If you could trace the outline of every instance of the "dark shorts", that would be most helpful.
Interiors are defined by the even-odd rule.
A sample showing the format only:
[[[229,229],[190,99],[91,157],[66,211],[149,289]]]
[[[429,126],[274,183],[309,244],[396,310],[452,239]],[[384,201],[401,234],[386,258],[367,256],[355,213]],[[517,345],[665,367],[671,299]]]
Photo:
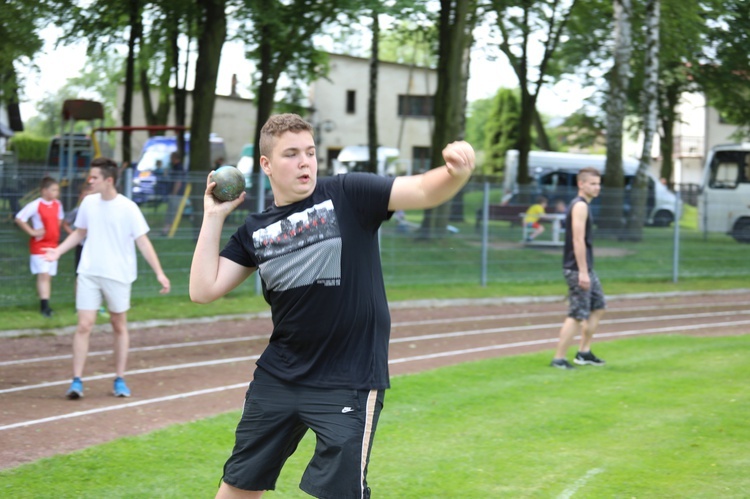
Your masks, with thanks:
[[[370,498],[370,491],[365,482],[371,447],[384,398],[384,390],[327,389],[302,386],[280,380],[258,367],[247,393],[241,419],[236,430],[234,449],[224,468],[223,481],[231,486],[248,491],[274,490],[277,479],[286,460],[295,450],[309,428],[315,433],[317,439],[314,454],[301,478],[300,489],[315,497],[337,499]]]
[[[594,270],[589,272],[591,284],[589,289],[585,290],[580,287],[578,282],[579,276],[579,271],[565,269],[563,273],[569,289],[568,295],[569,307],[568,316],[577,320],[584,320],[588,319],[591,311],[598,310],[606,308],[606,301],[600,281]]]

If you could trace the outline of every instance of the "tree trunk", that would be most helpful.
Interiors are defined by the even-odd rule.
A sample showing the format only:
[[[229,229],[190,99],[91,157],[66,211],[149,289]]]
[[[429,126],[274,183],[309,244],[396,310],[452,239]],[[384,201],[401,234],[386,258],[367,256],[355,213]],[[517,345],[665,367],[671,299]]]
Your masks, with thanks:
[[[193,107],[191,123],[190,154],[190,170],[195,171],[211,171],[209,138],[211,130],[216,91],[216,85],[221,52],[226,34],[226,27],[225,0],[198,0],[198,4],[201,10],[201,18],[199,22],[198,56],[196,63],[193,98]]]
[[[461,136],[461,114],[464,109],[464,100],[462,87],[465,74],[464,62],[464,52],[469,44],[473,17],[474,2],[459,0],[441,0],[441,6],[439,26],[439,56],[437,72],[437,86],[434,109],[435,125],[432,138],[431,151],[432,169],[443,165],[442,150],[447,144]],[[449,202],[425,212],[419,236],[422,239],[444,234],[449,219]]]
[[[368,171],[374,173],[378,173],[378,157],[377,153],[378,145],[377,120],[377,100],[378,78],[379,38],[380,34],[379,19],[379,14],[376,8],[372,13],[372,45],[370,61],[368,108],[368,146],[369,154]]]
[[[278,76],[273,66],[273,59],[274,55],[271,43],[267,42],[270,38],[266,36],[261,35],[260,40],[260,59],[259,63],[260,79],[257,96],[257,113],[255,134],[254,161],[253,171],[257,174],[260,170],[260,135],[261,129],[272,113],[275,100],[275,92]],[[274,29],[271,26],[262,26],[260,31]]]
[[[210,156],[210,136],[216,92],[216,85],[221,54],[226,35],[226,23],[225,0],[197,0],[200,11],[198,23],[198,53],[195,70],[190,138],[190,161],[189,170],[209,172],[213,167]],[[198,238],[203,217],[203,201],[194,203],[193,226],[194,238]],[[193,187],[197,194],[205,190],[205,181],[201,181]]]
[[[175,81],[173,92],[175,111],[175,125],[180,126],[186,126],[187,122],[186,99],[187,94],[186,89],[189,54],[186,54],[184,73],[180,78],[179,53],[179,49],[178,40],[180,32],[179,27],[180,20],[175,17],[174,22],[170,30],[170,59],[172,71]],[[185,135],[185,131],[177,131],[177,142],[178,152],[181,158],[185,157],[186,146]],[[185,30],[188,37],[188,48],[190,44],[190,37],[189,30]],[[191,21],[188,19],[186,23],[189,27]]]
[[[601,197],[601,211],[597,222],[601,235],[608,237],[619,237],[623,227],[624,178],[623,172],[622,155],[623,122],[626,112],[627,91],[630,77],[631,35],[631,0],[615,0],[614,5],[615,27],[615,42],[614,65],[610,74],[609,104],[607,108],[607,148],[606,171]]]
[[[677,120],[677,107],[679,102],[681,87],[678,83],[674,83],[666,87],[663,98],[664,102],[661,115],[662,135],[660,142],[660,146],[662,161],[660,173],[660,178],[665,179],[668,185],[673,185],[674,155],[674,126]]]
[[[550,141],[545,128],[544,123],[538,110],[535,105],[534,112],[534,116],[533,120],[534,128],[537,134],[536,145],[541,149],[547,151],[551,151],[552,149]]]
[[[646,9],[646,44],[644,69],[645,75],[642,96],[642,103],[644,111],[644,141],[639,166],[631,188],[631,202],[632,210],[627,225],[627,239],[640,242],[643,238],[643,228],[647,215],[648,179],[648,172],[651,162],[651,153],[658,117],[659,52],[659,28],[660,0],[647,0]]]
[[[129,7],[129,17],[130,35],[128,41],[128,52],[126,62],[126,68],[124,92],[122,119],[122,125],[127,127],[132,125],[132,115],[133,95],[135,79],[135,47],[142,34],[141,9],[140,0],[130,0]],[[123,131],[121,138],[122,142],[122,161],[128,163],[132,161],[131,142],[131,133],[128,131]]]

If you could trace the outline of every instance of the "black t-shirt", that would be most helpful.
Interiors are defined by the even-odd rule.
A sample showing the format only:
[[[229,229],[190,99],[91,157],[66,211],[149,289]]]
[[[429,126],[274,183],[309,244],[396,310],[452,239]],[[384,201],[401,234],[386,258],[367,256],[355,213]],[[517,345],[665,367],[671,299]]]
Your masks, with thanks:
[[[268,345],[256,364],[276,377],[302,385],[331,388],[382,389],[389,387],[388,362],[390,319],[379,254],[378,229],[393,214],[387,210],[393,179],[369,174],[353,173],[319,179],[312,195],[302,201],[282,207],[273,206],[262,213],[249,215],[221,252],[221,256],[247,267],[257,267],[261,275],[264,297],[271,307],[274,328]]]
[[[563,255],[563,269],[579,271],[573,247],[573,236],[572,213],[573,206],[578,202],[582,202],[588,204],[584,198],[578,196],[571,201],[566,212],[565,223],[566,230],[565,235],[565,241]],[[592,247],[592,220],[591,211],[589,205],[589,212],[586,220],[584,241],[585,239],[587,267],[589,271],[592,271],[594,262]]]

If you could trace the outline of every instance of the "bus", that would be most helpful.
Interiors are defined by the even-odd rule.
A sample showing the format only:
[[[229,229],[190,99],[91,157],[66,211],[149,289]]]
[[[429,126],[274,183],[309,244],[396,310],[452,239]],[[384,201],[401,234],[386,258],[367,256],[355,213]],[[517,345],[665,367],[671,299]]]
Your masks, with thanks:
[[[737,241],[743,243],[750,243],[750,142],[739,144],[727,144],[715,146],[708,152],[704,166],[702,184],[698,200],[698,217],[699,229],[704,232],[718,232],[730,235]]]

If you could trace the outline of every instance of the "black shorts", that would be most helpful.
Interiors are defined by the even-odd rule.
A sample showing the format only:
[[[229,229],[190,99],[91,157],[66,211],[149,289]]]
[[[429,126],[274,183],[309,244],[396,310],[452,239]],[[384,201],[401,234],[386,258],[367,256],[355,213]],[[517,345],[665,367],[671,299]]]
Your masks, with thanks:
[[[579,271],[565,269],[564,274],[569,290],[568,296],[569,304],[568,316],[577,320],[588,320],[591,311],[598,310],[606,308],[606,301],[600,281],[597,275],[594,271],[590,271],[589,274],[591,284],[588,290],[582,289],[579,284]]]
[[[370,492],[366,482],[366,477],[371,447],[384,398],[384,390],[327,389],[302,386],[278,379],[258,367],[247,392],[242,416],[237,428],[234,449],[224,468],[223,482],[237,488],[250,491],[274,490],[277,479],[286,460],[295,450],[309,428],[317,437],[315,452],[301,479],[300,488],[314,497],[337,499],[370,498]]]

